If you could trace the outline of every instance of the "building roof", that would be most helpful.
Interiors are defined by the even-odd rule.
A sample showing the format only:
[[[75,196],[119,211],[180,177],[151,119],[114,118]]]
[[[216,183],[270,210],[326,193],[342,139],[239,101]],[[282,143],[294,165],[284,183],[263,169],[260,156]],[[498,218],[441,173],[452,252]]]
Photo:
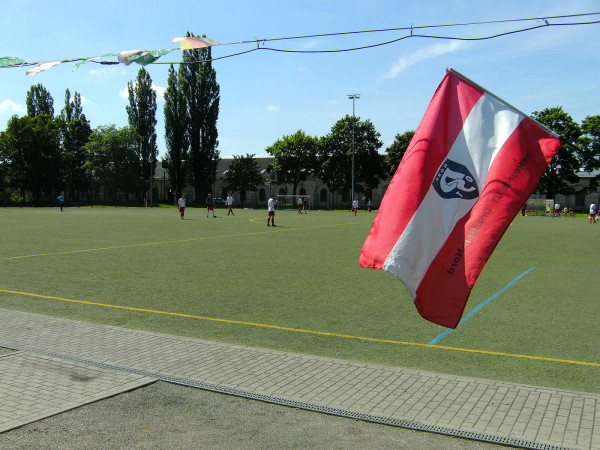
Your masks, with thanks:
[[[232,157],[226,157],[220,159],[217,165],[217,172],[216,174],[217,178],[223,178],[226,174],[229,167],[234,158]],[[170,179],[167,167],[167,161],[163,160],[157,163],[154,175],[154,179]],[[262,175],[266,174],[269,163],[270,164],[274,161],[274,157],[256,157],[257,165]]]

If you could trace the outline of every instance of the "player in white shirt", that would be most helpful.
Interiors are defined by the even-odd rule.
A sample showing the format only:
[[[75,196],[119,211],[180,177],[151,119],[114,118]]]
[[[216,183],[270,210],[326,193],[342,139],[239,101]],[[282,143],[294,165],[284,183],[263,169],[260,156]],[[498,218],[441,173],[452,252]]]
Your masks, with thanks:
[[[184,218],[186,203],[186,196],[184,193],[180,199],[179,197],[178,203],[178,207],[181,217],[182,221]]]
[[[228,216],[231,212],[232,215],[235,215],[232,208],[233,208],[233,203],[234,201],[232,196],[230,192],[226,198],[226,202],[225,203],[228,208],[228,212],[227,214]]]
[[[274,222],[275,212],[275,208],[276,202],[273,196],[271,196],[268,201],[268,215],[267,226],[276,226]]]

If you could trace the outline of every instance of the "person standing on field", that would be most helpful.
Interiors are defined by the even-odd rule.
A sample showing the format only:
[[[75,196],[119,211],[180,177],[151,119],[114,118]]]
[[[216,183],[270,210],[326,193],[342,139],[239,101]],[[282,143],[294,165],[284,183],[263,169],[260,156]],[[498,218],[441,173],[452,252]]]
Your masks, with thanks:
[[[590,206],[589,213],[589,222],[591,223],[595,223],[597,218],[597,207],[596,203],[592,202]]]
[[[179,199],[177,205],[178,203],[178,208],[180,213],[181,219],[182,220],[184,220],[185,209],[186,205],[186,196],[184,193]]]
[[[233,208],[233,198],[231,194],[232,193],[229,193],[226,199],[226,204],[228,208],[228,212],[227,215],[229,215],[230,214],[235,215],[232,208]]]
[[[268,215],[267,226],[271,226],[275,227],[276,226],[274,222],[275,212],[275,208],[276,202],[272,194],[268,201]]]
[[[352,203],[352,206],[354,214],[357,215],[357,212],[359,207],[359,203],[358,199],[354,199]]]
[[[212,213],[213,218],[216,218],[216,216],[214,212],[214,201],[210,193],[209,192],[206,199],[207,213],[206,217],[208,218],[209,216],[209,212],[213,212]]]
[[[64,191],[61,191],[61,193],[58,197],[57,199],[58,199],[60,206],[60,211],[63,212],[65,204],[65,202]]]

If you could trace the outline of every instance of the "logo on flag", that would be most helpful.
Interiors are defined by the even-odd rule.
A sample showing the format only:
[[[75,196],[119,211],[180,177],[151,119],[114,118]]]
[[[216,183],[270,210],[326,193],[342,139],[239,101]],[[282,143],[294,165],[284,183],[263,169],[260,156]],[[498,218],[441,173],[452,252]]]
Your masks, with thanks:
[[[434,179],[433,185],[437,193],[444,199],[460,198],[465,199],[473,199],[479,196],[477,184],[473,176],[469,171],[466,166],[448,159],[446,159],[439,170]]]
[[[459,74],[449,70],[435,93],[395,175],[386,192],[371,230],[363,246],[360,259],[361,267],[386,270],[401,280],[407,288],[420,314],[430,322],[455,329],[460,320],[473,286],[495,247],[522,205],[535,189],[548,164],[560,147],[560,143],[553,133],[505,102]]]

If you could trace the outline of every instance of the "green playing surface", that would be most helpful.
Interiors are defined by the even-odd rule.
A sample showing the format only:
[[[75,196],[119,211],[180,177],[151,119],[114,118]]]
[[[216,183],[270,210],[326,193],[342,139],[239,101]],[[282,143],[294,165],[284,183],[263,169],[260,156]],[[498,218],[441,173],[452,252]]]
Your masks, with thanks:
[[[0,208],[0,308],[17,310],[98,323],[205,339],[415,369],[600,393],[600,326],[598,242],[600,224],[589,225],[587,218],[516,217],[481,274],[465,310],[468,320],[443,337],[445,329],[420,318],[403,284],[386,272],[358,268],[359,252],[376,213],[337,211],[299,215],[294,211],[277,211],[275,228],[266,227],[266,210],[235,210],[235,216],[226,216],[226,210],[217,209],[217,219],[207,218],[205,210],[189,208],[183,221],[175,208],[67,208],[63,214],[56,208]]]

